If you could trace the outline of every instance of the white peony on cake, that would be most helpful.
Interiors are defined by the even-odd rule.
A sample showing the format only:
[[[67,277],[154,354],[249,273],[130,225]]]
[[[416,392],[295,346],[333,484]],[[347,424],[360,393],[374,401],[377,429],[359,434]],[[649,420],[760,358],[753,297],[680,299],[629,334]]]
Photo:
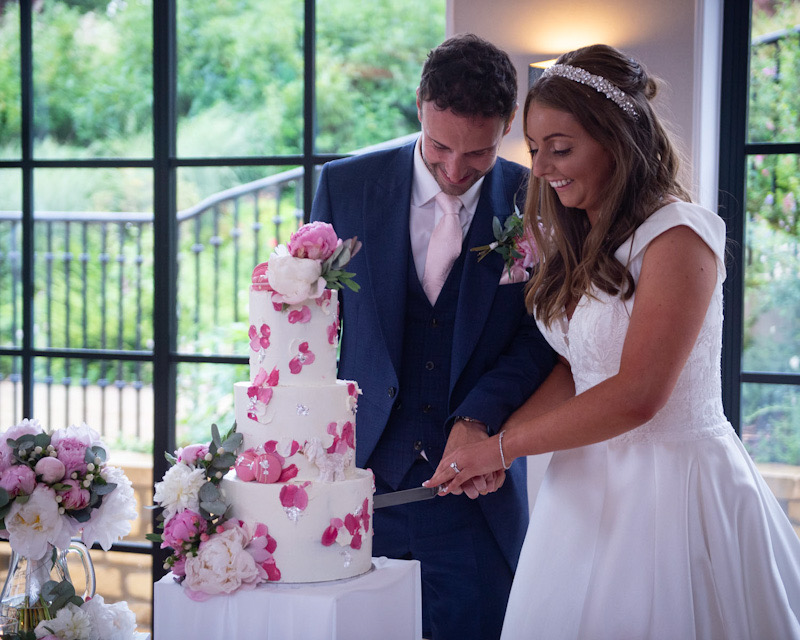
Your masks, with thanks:
[[[272,556],[280,582],[319,582],[356,576],[371,569],[373,474],[355,467],[356,411],[359,392],[357,382],[336,380],[339,317],[337,291],[325,287],[333,280],[358,288],[341,268],[359,246],[355,239],[342,244],[328,224],[314,223],[301,227],[285,246],[278,247],[268,261],[255,268],[249,295],[250,380],[234,384],[236,431],[244,438],[233,468],[220,483],[221,491],[231,508],[230,517],[251,524],[264,523],[274,541]]]

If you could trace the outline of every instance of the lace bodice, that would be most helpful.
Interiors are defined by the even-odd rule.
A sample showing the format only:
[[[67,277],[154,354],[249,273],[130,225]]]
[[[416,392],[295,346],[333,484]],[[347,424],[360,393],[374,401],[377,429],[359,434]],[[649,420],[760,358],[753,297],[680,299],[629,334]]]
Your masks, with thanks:
[[[681,440],[705,437],[725,432],[731,428],[723,412],[721,390],[722,283],[725,277],[724,259],[725,223],[714,213],[698,206],[685,203],[674,203],[660,209],[638,228],[635,234],[618,249],[615,256],[626,264],[637,282],[646,247],[651,240],[671,227],[685,225],[695,230],[713,250],[717,258],[717,284],[700,333],[672,394],[663,408],[647,423],[614,439],[614,441]],[[594,297],[584,296],[579,302],[571,319],[562,318],[548,329],[538,322],[539,328],[552,347],[570,363],[578,394],[617,373],[635,295],[628,302],[598,291]]]

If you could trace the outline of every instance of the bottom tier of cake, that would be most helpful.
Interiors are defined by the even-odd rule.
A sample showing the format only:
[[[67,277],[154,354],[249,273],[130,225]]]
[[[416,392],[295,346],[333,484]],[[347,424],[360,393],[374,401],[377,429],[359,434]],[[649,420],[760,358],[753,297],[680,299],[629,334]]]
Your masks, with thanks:
[[[356,469],[351,478],[335,482],[290,481],[286,483],[266,484],[240,481],[232,471],[222,480],[221,487],[227,500],[232,506],[232,517],[253,524],[260,523],[266,525],[275,543],[273,556],[280,574],[280,582],[319,582],[347,578],[363,574],[371,568],[372,544],[372,498],[374,491],[374,480],[371,470]]]

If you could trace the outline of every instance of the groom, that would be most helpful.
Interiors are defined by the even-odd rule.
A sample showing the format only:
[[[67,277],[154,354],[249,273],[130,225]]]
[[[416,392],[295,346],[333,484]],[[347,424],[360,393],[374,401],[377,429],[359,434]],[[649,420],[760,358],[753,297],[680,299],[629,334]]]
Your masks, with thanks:
[[[339,378],[356,380],[363,391],[358,407],[357,465],[374,470],[377,493],[417,487],[431,476],[444,452],[493,434],[549,373],[555,359],[524,308],[523,283],[500,284],[505,264],[495,251],[482,260],[470,248],[493,243],[492,218],[505,219],[523,200],[528,171],[497,156],[502,139],[507,134],[516,111],[516,72],[506,53],[474,35],[453,37],[431,51],[423,68],[416,100],[421,136],[406,146],[331,162],[323,167],[312,210],[312,219],[332,223],[339,237],[357,236],[364,246],[348,266],[361,286],[359,293],[342,292],[342,334]],[[373,555],[421,561],[424,636],[432,640],[485,640],[499,636],[511,583],[528,521],[525,465],[516,465],[507,472],[474,479],[462,494],[375,510]],[[439,203],[441,191],[453,205]]]

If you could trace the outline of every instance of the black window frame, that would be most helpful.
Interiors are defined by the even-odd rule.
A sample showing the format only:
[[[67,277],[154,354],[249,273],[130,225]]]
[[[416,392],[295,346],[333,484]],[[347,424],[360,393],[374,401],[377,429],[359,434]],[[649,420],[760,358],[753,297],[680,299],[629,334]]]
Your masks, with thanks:
[[[151,159],[110,158],[78,160],[47,160],[34,158],[33,45],[33,0],[18,0],[20,12],[21,152],[19,159],[0,159],[0,169],[18,169],[21,176],[21,219],[22,333],[21,346],[0,348],[0,356],[19,358],[21,363],[21,413],[23,417],[34,417],[33,358],[90,358],[100,360],[132,360],[153,364],[153,480],[162,478],[169,465],[162,453],[176,449],[176,378],[178,365],[184,363],[247,364],[247,356],[210,356],[179,354],[176,348],[177,338],[177,268],[176,173],[181,167],[250,166],[302,166],[304,170],[303,191],[303,218],[309,220],[318,167],[342,154],[317,154],[314,147],[317,124],[315,102],[316,0],[304,0],[304,80],[302,153],[297,155],[199,158],[177,157],[175,108],[177,91],[177,0],[152,0],[153,145]],[[34,172],[44,168],[149,168],[153,173],[153,197],[154,273],[160,275],[153,280],[153,348],[149,353],[113,350],[59,349],[33,348],[34,249]],[[112,546],[113,551],[152,555],[152,582],[158,581],[166,572],[163,565],[169,553],[153,543],[122,541]],[[156,532],[157,515],[154,510],[152,525]]]
[[[742,359],[744,324],[744,267],[746,199],[746,165],[749,155],[800,154],[800,143],[750,143],[747,138],[751,39],[752,1],[729,0],[724,3],[720,84],[719,210],[727,225],[729,260],[728,277],[725,284],[722,365],[723,399],[726,415],[741,436],[741,384],[750,383],[781,385],[800,385],[800,374],[742,370]]]

